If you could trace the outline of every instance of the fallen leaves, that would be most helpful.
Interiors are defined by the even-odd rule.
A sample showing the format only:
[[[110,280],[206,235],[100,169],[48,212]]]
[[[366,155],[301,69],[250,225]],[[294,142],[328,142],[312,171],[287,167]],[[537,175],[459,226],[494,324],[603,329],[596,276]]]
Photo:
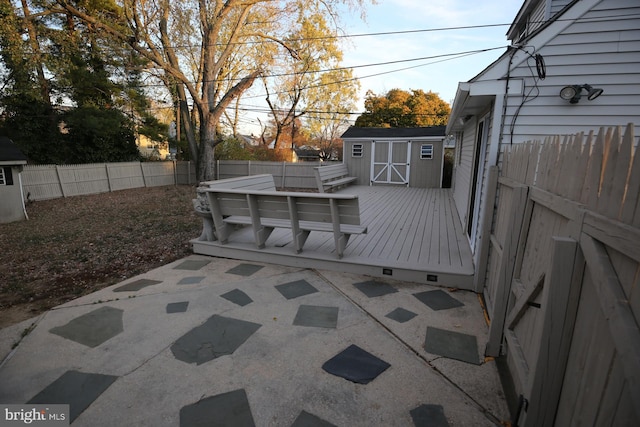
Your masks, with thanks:
[[[36,315],[52,307],[181,258],[191,253],[190,241],[201,233],[201,220],[194,214],[191,199],[195,198],[195,188],[191,186],[167,186],[161,187],[132,189],[94,195],[50,200],[31,203],[26,207],[30,220],[0,225],[0,290],[0,312],[11,312],[11,316],[0,316],[0,328]]]

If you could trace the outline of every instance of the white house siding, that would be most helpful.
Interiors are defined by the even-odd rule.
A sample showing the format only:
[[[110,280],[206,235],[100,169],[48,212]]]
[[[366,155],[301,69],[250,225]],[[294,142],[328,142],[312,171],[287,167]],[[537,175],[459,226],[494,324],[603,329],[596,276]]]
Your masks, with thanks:
[[[547,4],[543,1],[536,5],[532,11],[528,19],[527,31],[527,35],[531,33],[536,29],[543,25],[547,18]]]
[[[550,9],[550,15],[548,16],[552,16],[559,12],[570,3],[571,3],[572,0],[551,0]]]
[[[453,189],[453,196],[462,225],[466,228],[469,200],[471,175],[473,163],[474,145],[475,143],[477,122],[475,118],[465,124],[464,130],[462,134],[462,140],[455,143],[459,150],[459,154],[456,159],[455,170],[455,185]]]
[[[601,2],[535,52],[543,55],[546,66],[546,76],[544,80],[537,78],[534,59],[523,62],[511,71],[511,78],[525,80],[525,95],[531,92],[531,99],[522,105],[523,97],[509,96],[505,120],[504,143],[521,142],[534,138],[541,139],[549,135],[576,133],[577,129],[597,131],[601,126],[624,125],[630,122],[638,123],[640,112],[640,2],[633,0],[609,0]],[[579,103],[571,104],[558,96],[561,88],[568,85],[586,83],[604,90],[604,94],[592,101],[588,101],[585,92]],[[535,36],[530,43],[535,46]],[[636,136],[640,133],[636,128]]]

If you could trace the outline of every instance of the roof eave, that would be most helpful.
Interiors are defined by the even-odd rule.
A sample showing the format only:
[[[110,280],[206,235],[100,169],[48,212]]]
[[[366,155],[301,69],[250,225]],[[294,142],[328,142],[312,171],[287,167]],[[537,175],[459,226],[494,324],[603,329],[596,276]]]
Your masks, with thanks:
[[[9,166],[24,165],[28,164],[26,160],[14,160],[8,159],[10,160],[0,160],[0,165],[5,166]]]
[[[462,125],[458,120],[462,115],[465,105],[470,94],[470,83],[466,82],[460,82],[458,86],[449,118],[447,124],[446,130],[446,134],[457,131]]]

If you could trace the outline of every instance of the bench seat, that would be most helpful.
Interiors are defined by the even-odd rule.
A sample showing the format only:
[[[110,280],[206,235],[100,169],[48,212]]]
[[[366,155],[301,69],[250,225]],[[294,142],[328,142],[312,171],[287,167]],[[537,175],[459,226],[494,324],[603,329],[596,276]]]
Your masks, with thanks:
[[[331,223],[308,221],[299,221],[299,228],[302,230],[324,232],[333,232],[333,224]],[[291,224],[290,220],[280,219],[261,219],[261,224],[264,226],[276,228],[291,228]],[[362,225],[340,224],[340,232],[350,234],[367,234],[367,227]],[[251,217],[245,216],[230,216],[223,219],[225,223],[241,225],[251,225],[252,221]]]
[[[334,180],[327,182],[323,182],[323,189],[326,190],[330,190],[334,188],[340,187],[354,182],[357,181],[357,177],[345,177],[343,178]]]
[[[322,166],[314,168],[314,172],[319,193],[324,193],[347,185],[351,183],[356,182],[358,178],[356,177],[349,176],[348,170],[346,164],[342,163],[325,166]]]
[[[252,227],[256,246],[264,249],[268,237],[275,228],[287,228],[292,230],[292,241],[295,251],[300,254],[311,231],[333,233],[337,257],[342,257],[350,236],[354,234],[363,234],[367,232],[367,227],[360,224],[358,197],[354,195],[309,193],[254,189],[238,186],[238,179],[234,178],[233,189],[221,181],[209,187],[200,187],[206,193],[217,240],[222,244],[227,244],[234,230],[233,225],[247,225]]]
[[[207,198],[204,194],[205,188],[221,188],[251,190],[259,190],[276,191],[275,181],[272,175],[268,174],[255,175],[201,182],[197,190],[197,198],[192,200],[193,202],[195,213],[203,219],[203,229],[201,235],[196,239],[200,241],[215,241],[217,238]]]

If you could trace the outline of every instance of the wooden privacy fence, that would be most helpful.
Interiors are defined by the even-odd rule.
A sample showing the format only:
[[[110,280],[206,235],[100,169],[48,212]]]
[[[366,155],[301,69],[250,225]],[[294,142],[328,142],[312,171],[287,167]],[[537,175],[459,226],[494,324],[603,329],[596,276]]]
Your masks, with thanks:
[[[504,152],[502,173],[498,180],[498,200],[490,247],[484,294],[491,320],[489,341],[485,353],[490,356],[505,355],[508,368],[521,403],[516,423],[525,426],[606,425],[640,425],[640,331],[638,324],[640,311],[640,156],[634,148],[633,127],[630,123],[623,132],[620,128],[601,129],[597,136],[591,134],[549,138],[544,141],[516,145]]]

